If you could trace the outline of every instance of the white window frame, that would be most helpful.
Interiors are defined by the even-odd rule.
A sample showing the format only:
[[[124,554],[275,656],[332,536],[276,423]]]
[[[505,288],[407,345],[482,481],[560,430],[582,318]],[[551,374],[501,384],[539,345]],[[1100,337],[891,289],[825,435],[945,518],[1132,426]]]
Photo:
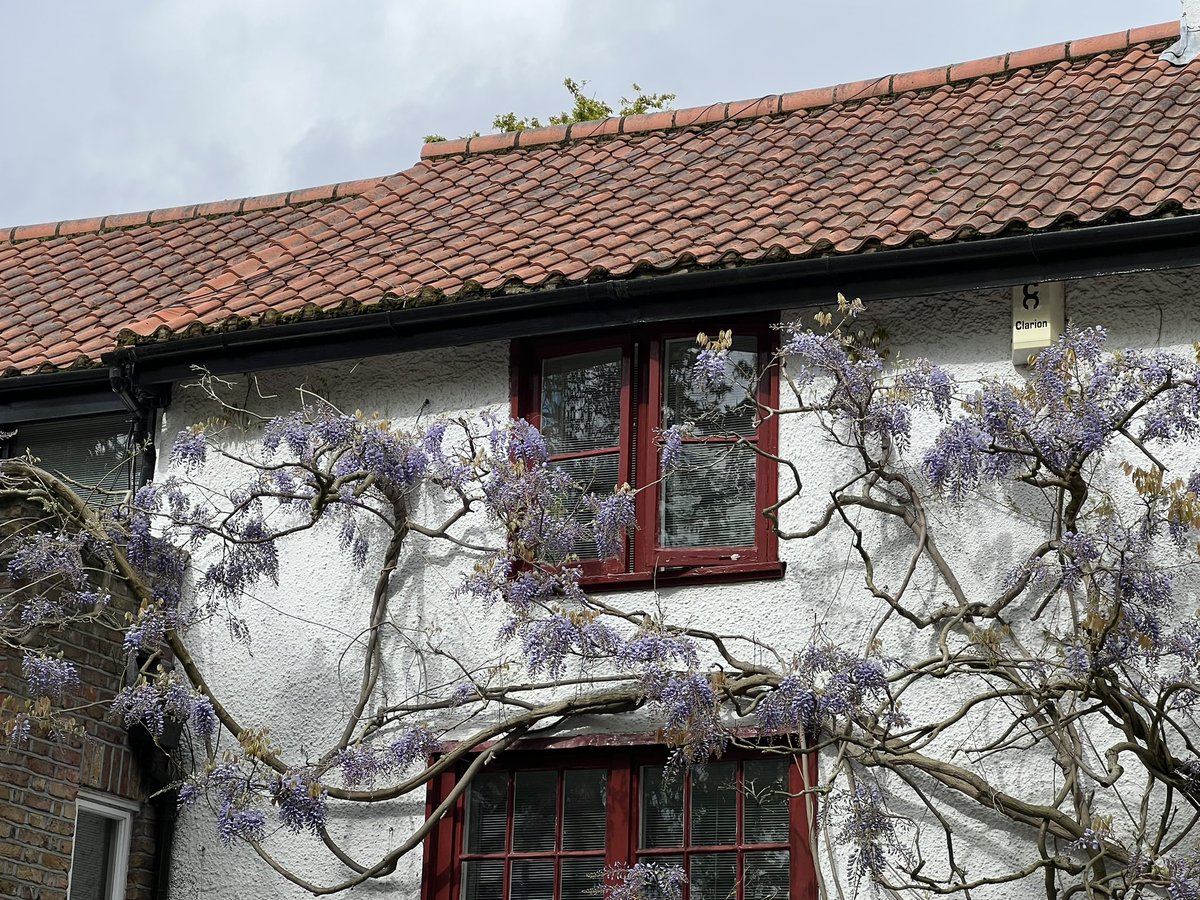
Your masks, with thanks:
[[[137,803],[109,795],[80,791],[76,800],[75,828],[78,829],[78,812],[82,810],[117,823],[110,850],[112,855],[109,882],[106,888],[106,900],[125,900],[133,817],[140,809]],[[71,882],[75,866],[75,848],[73,843],[67,894],[70,898]]]

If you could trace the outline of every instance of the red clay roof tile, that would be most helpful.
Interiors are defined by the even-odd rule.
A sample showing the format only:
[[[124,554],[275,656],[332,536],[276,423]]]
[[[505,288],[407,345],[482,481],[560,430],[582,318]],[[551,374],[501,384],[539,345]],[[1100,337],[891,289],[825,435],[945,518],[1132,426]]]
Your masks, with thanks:
[[[338,310],[348,300],[367,307],[437,289],[452,297],[472,282],[485,290],[527,290],[595,276],[624,278],[640,271],[902,247],[914,241],[945,242],[1022,227],[1049,228],[1071,215],[1081,224],[1166,212],[1200,212],[1200,114],[1195,107],[1199,67],[1175,69],[1157,61],[1157,51],[1179,31],[1175,22],[922,71],[743,101],[425,145],[419,164],[397,175],[186,207],[0,230],[0,372],[31,372],[86,362],[115,347],[121,331],[140,341],[222,327],[236,315],[237,326]]]

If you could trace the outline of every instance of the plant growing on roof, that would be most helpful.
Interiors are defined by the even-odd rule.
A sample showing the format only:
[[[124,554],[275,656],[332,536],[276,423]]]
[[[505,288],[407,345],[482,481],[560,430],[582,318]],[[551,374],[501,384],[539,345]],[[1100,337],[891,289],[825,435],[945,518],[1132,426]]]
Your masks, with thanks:
[[[564,125],[607,118],[615,114],[613,105],[583,92],[589,81],[577,81],[568,77],[562,81],[572,100],[572,109],[548,117],[546,125]],[[672,93],[648,93],[636,83],[632,84],[633,96],[620,98],[616,114],[620,116],[638,115],[668,109],[677,96]],[[532,128],[540,128],[544,126],[538,117],[518,117],[513,111],[494,116],[492,130],[498,132],[517,132]],[[425,143],[446,141],[446,137],[436,134],[424,136]]]
[[[858,325],[862,304],[840,298],[838,311],[785,327],[775,364],[789,398],[757,415],[785,417],[827,441],[833,460],[821,468],[781,457],[781,499],[766,511],[783,540],[811,544],[814,570],[851,564],[875,611],[861,637],[798,628],[784,644],[702,629],[664,603],[652,611],[587,591],[575,564],[581,545],[616,554],[635,523],[632,488],[596,497],[550,462],[544,439],[530,424],[489,414],[408,428],[309,399],[299,411],[269,420],[251,450],[211,426],[186,432],[173,445],[177,476],[143,488],[124,510],[92,511],[64,484],[21,460],[3,462],[3,490],[53,511],[56,526],[10,534],[5,554],[16,586],[4,597],[2,639],[24,653],[30,702],[5,711],[4,732],[18,745],[32,729],[55,729],[75,683],[70,664],[54,655],[51,627],[97,613],[97,581],[117,581],[138,600],[125,640],[141,676],[114,699],[114,715],[158,734],[167,720],[191,723],[196,759],[179,784],[180,803],[210,809],[223,842],[244,841],[281,875],[317,894],[337,892],[392,873],[487,764],[523,738],[593,717],[649,713],[673,749],[672,766],[685,771],[737,746],[765,742],[805,772],[803,796],[820,811],[818,863],[823,893],[1003,894],[1026,880],[1050,897],[1195,896],[1200,889],[1200,754],[1195,743],[1200,692],[1200,624],[1188,580],[1195,576],[1200,476],[1173,473],[1200,436],[1200,371],[1195,360],[1159,351],[1112,351],[1102,329],[1072,329],[1038,357],[1029,376],[965,385],[931,362],[886,363],[883,349]],[[239,606],[259,582],[280,579],[288,542],[310,531],[351,562],[372,584],[366,622],[349,642],[359,666],[342,729],[324,746],[287,746],[238,715],[239,697],[217,697],[188,641],[200,622],[220,617],[238,639],[247,636]],[[396,635],[391,616],[411,590],[403,575],[416,545],[470,558],[458,602],[503,612],[500,648],[483,663],[435,633]],[[375,858],[361,860],[330,825],[347,807],[404,798],[460,763],[465,773],[432,816]],[[1016,563],[999,581],[978,577],[976,548],[957,533],[979,514],[1020,524]],[[609,873],[611,897],[680,894],[686,877],[678,868],[640,863]],[[330,851],[344,875],[317,877],[282,861],[277,833],[307,834]],[[728,380],[731,334],[701,335],[693,376],[704,386]],[[434,673],[397,696],[386,674],[400,651],[420,656]],[[1015,844],[986,861],[977,842],[1003,822]],[[243,477],[221,489],[200,474],[219,461]],[[661,450],[683,468],[679,433],[665,433]],[[1031,766],[1053,777],[1020,777]]]

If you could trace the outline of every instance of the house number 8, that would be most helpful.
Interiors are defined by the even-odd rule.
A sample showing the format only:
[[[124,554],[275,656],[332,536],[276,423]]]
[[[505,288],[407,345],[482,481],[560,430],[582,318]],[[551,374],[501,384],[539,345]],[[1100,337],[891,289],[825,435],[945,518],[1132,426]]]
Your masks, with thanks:
[[[1038,308],[1040,303],[1039,292],[1039,286],[1036,284],[1025,284],[1023,287],[1024,296],[1022,302],[1024,309],[1029,310],[1033,310]]]

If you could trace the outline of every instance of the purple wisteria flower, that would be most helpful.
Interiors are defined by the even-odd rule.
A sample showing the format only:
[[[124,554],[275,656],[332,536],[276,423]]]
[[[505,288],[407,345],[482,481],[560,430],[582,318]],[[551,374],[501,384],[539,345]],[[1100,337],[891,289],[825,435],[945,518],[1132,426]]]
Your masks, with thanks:
[[[273,780],[270,787],[272,802],[277,805],[279,821],[288,830],[296,834],[306,830],[318,837],[324,832],[327,819],[328,794],[310,772],[301,771],[291,773]]]
[[[943,369],[925,360],[920,360],[911,363],[898,374],[896,383],[905,393],[914,407],[932,409],[939,418],[945,419],[949,417],[954,383],[950,375]]]
[[[169,462],[173,467],[180,468],[188,472],[195,472],[203,468],[207,460],[207,438],[203,429],[195,428],[180,431],[173,444]]]
[[[633,491],[625,487],[604,498],[591,498],[590,504],[594,513],[593,527],[595,540],[600,558],[605,559],[619,556],[623,549],[625,534],[636,526],[635,497]]]
[[[621,862],[604,870],[604,897],[608,900],[682,900],[684,887],[688,884],[683,867],[676,865],[643,861],[630,866]]]
[[[887,685],[883,661],[875,658],[863,658],[829,644],[811,644],[798,658],[795,670],[784,677],[776,687],[761,699],[756,710],[760,729],[766,733],[793,731],[815,736],[819,730],[836,717],[850,717],[865,712],[867,707],[887,699]]]
[[[352,745],[339,752],[330,767],[340,770],[345,784],[350,787],[370,785],[382,778],[398,776],[418,764],[424,765],[429,756],[440,749],[440,742],[423,726],[407,727],[385,744],[367,743]]]
[[[909,855],[900,842],[895,818],[886,808],[882,789],[874,782],[860,782],[850,791],[837,796],[831,801],[828,814],[840,819],[841,825],[837,833],[838,842],[853,847],[848,861],[852,880],[856,890],[863,878],[876,879],[882,877],[890,859],[907,861]]]
[[[156,738],[161,737],[168,720],[181,724],[190,722],[199,734],[210,741],[216,734],[217,718],[211,700],[195,691],[172,673],[150,681],[143,679],[119,692],[112,702],[111,711],[127,728],[140,723]]]
[[[728,350],[713,346],[709,346],[699,350],[693,363],[692,374],[693,383],[704,389],[710,389],[722,385],[726,382],[728,373]]]
[[[75,666],[63,658],[32,654],[27,652],[22,660],[22,673],[27,683],[31,696],[61,701],[71,691],[79,687],[79,673]]]
[[[673,425],[663,431],[660,436],[661,453],[660,457],[662,473],[666,475],[676,470],[682,465],[684,452],[683,440],[689,429],[686,425]]]
[[[723,750],[729,741],[730,735],[720,719],[720,708],[713,682],[709,674],[692,672],[668,677],[658,691],[647,691],[663,719],[663,730],[669,743],[676,747],[671,760],[672,765],[691,765],[709,758]]]
[[[591,615],[583,613],[571,614],[556,612],[541,618],[517,618],[506,624],[501,633],[506,638],[516,634],[521,636],[522,646],[529,672],[533,674],[545,673],[553,678],[561,677],[568,657],[577,657],[583,660],[594,660],[611,656],[620,643],[620,638],[615,629]]]

